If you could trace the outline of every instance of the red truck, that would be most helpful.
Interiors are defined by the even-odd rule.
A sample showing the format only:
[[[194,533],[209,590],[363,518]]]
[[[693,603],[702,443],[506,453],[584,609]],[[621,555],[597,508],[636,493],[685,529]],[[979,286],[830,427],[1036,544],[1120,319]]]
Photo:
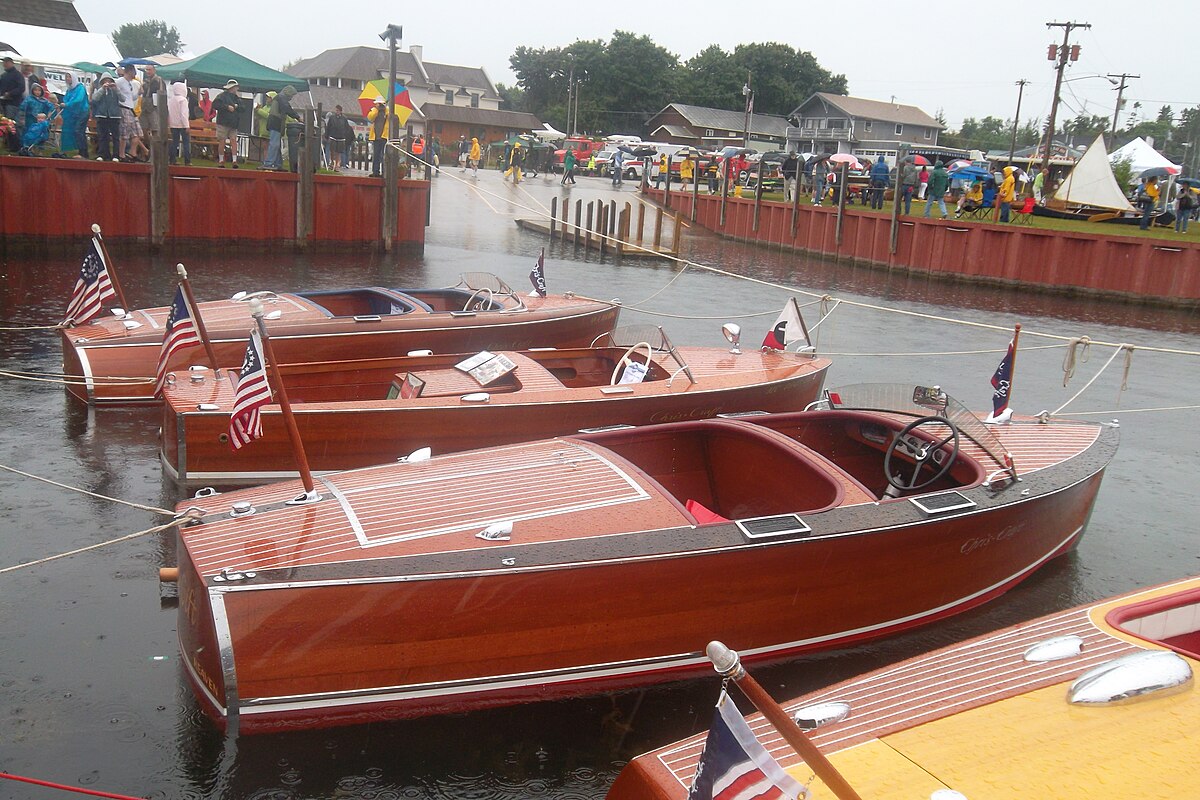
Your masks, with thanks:
[[[606,147],[606,142],[593,140],[581,137],[570,137],[565,140],[563,149],[557,149],[554,153],[554,171],[562,172],[565,155],[568,149],[573,151],[578,164],[577,168],[581,171],[585,168],[588,161],[593,154],[597,154]]]

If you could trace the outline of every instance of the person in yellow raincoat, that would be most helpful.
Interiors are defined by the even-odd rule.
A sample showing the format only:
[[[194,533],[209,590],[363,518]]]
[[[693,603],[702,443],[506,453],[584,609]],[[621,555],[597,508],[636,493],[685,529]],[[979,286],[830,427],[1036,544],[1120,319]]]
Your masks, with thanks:
[[[680,164],[680,181],[681,185],[685,190],[690,188],[693,184],[695,163],[693,155],[689,154],[684,157]]]
[[[469,152],[467,157],[469,165],[473,172],[473,177],[477,178],[479,164],[481,160],[481,148],[477,137],[472,137]]]
[[[376,99],[372,108],[367,114],[368,126],[368,137],[372,145],[372,164],[371,177],[380,177],[382,173],[383,158],[388,135],[388,119],[385,100],[381,97]]]
[[[503,174],[507,177],[511,174],[514,185],[519,184],[522,177],[522,169],[524,162],[524,150],[519,140],[513,143],[509,158],[508,167]]]

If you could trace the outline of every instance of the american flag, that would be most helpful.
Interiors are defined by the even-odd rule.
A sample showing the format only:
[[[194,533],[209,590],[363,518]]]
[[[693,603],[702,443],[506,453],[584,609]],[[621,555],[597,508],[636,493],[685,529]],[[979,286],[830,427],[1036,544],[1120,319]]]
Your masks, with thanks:
[[[262,429],[259,408],[271,402],[271,392],[267,377],[261,339],[258,331],[253,331],[250,336],[243,364],[238,376],[229,430],[230,443],[235,450],[262,436]]]
[[[101,312],[105,301],[116,296],[97,238],[93,237],[89,244],[82,263],[79,277],[76,283],[66,311],[65,322],[80,325],[90,320]]]
[[[773,800],[787,798],[791,800],[809,796],[805,787],[785,772],[760,743],[726,693],[722,691],[701,759],[688,796],[688,800]]]
[[[195,324],[181,286],[178,286],[167,320],[166,327],[158,361],[156,382],[154,396],[161,395],[166,378],[168,361],[175,352],[201,344]]]

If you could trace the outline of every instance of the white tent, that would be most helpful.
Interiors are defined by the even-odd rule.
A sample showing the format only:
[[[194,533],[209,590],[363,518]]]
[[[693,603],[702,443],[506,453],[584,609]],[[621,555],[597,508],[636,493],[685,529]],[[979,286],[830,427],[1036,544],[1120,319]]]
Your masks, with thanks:
[[[1138,137],[1112,153],[1110,157],[1110,163],[1129,158],[1132,168],[1132,174],[1135,178],[1146,169],[1158,167],[1178,166],[1152,148],[1143,138]]]
[[[18,63],[24,59],[30,60],[36,67],[53,66],[68,66],[77,62],[85,61],[100,64],[119,61],[122,57],[107,34],[65,30],[0,21],[0,55],[11,55]]]

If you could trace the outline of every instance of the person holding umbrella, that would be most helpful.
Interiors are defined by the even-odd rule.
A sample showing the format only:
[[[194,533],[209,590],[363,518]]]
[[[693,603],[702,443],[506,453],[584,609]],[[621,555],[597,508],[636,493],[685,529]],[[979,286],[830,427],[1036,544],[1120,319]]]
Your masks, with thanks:
[[[374,105],[367,114],[368,126],[368,137],[372,146],[372,164],[371,177],[381,177],[385,145],[388,137],[388,116],[386,112],[386,100],[381,96],[374,100]]]
[[[1138,200],[1143,212],[1139,228],[1146,231],[1150,228],[1153,215],[1158,203],[1160,193],[1157,176],[1148,177],[1138,192]]]
[[[1175,202],[1175,212],[1176,216],[1175,227],[1175,233],[1186,234],[1189,221],[1197,204],[1197,196],[1190,187],[1184,184],[1179,184]]]

